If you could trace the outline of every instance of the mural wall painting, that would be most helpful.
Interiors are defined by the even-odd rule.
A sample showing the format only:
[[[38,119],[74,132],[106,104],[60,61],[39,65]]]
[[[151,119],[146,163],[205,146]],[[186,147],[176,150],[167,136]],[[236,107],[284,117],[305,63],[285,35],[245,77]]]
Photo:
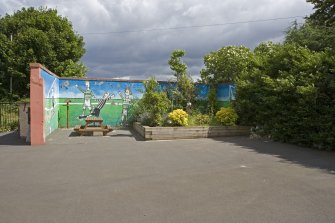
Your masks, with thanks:
[[[75,85],[76,88],[83,93],[83,98],[84,102],[83,105],[82,114],[77,118],[81,119],[91,116],[99,117],[101,109],[103,108],[107,101],[113,98],[114,98],[115,95],[110,93],[106,91],[103,95],[101,99],[96,98],[93,92],[90,88],[90,83],[89,81],[85,81],[85,84],[86,88],[84,89],[77,85]],[[97,106],[92,107],[92,100],[97,100],[98,102]]]
[[[133,98],[132,95],[131,91],[129,87],[126,87],[126,88],[123,94],[120,90],[119,93],[119,94],[122,99],[122,111],[120,125],[126,125],[128,120],[128,111],[130,107],[130,103]]]
[[[132,107],[138,100],[142,98],[144,90],[144,85],[142,81],[103,80],[95,79],[82,79],[60,78],[55,75],[39,64],[31,64],[31,77],[30,85],[34,86],[31,90],[31,111],[38,115],[31,118],[31,122],[34,127],[31,133],[31,144],[43,144],[45,141],[45,137],[58,128],[74,127],[76,125],[81,125],[85,124],[85,118],[89,116],[98,116],[102,118],[105,125],[118,126],[123,126],[127,125],[132,112]],[[220,84],[217,90],[217,100],[219,106],[225,106],[229,105],[230,101],[235,99],[235,85],[231,84]],[[203,107],[207,107],[207,97],[209,90],[209,86],[204,84],[196,84],[197,94],[197,100]],[[162,91],[167,91],[176,84],[168,82],[159,82]]]
[[[58,101],[59,95],[59,79],[55,76],[51,74],[44,70],[41,71],[41,76],[44,82],[44,124],[45,134],[46,136],[53,132],[54,130],[58,128],[58,118],[59,105]]]
[[[130,110],[133,102],[141,98],[144,86],[142,82],[131,82],[109,81],[85,80],[77,80],[73,79],[65,80],[60,79],[60,104],[64,106],[60,106],[60,112],[59,127],[65,127],[69,121],[69,126],[72,126],[84,123],[84,118],[91,116],[102,117],[104,121],[104,124],[115,126],[123,126],[127,125],[128,119],[131,114]],[[66,115],[66,109],[65,105],[67,100],[71,100],[69,110],[70,112],[68,121],[65,119]]]
[[[113,126],[126,126],[131,115],[132,105],[143,96],[144,86],[141,81],[135,82],[106,80],[102,81],[96,80],[60,79],[59,82],[59,105],[59,127],[66,127],[68,123],[70,127],[81,124],[84,124],[84,118],[91,116],[99,116],[103,118],[105,124]],[[218,90],[218,98],[219,106],[227,106],[230,100],[234,100],[235,95],[235,86],[230,84],[220,84]],[[203,101],[205,107],[207,98],[209,87],[203,84],[198,84],[197,86],[198,100]],[[170,85],[166,82],[161,82],[160,86],[162,90],[166,90]],[[69,108],[69,117],[67,121],[66,107],[66,102],[70,99]]]

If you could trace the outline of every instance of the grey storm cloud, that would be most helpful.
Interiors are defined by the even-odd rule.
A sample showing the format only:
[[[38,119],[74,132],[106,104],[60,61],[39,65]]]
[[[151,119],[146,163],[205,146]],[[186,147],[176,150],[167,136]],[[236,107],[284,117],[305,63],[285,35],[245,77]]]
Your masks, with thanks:
[[[286,30],[294,21],[303,22],[303,18],[280,19],[267,21],[258,21],[276,18],[285,18],[299,16],[306,16],[312,13],[313,7],[304,0],[213,0],[209,1],[201,0],[113,0],[19,0],[0,0],[0,15],[9,14],[23,7],[35,7],[44,6],[57,9],[60,15],[68,17],[77,33],[84,36],[87,51],[82,61],[89,69],[88,77],[119,77],[135,79],[144,79],[153,74],[159,79],[165,79],[170,78],[172,73],[167,62],[173,49],[185,49],[187,54],[184,59],[188,66],[190,74],[194,77],[199,77],[199,72],[203,67],[203,59],[204,55],[228,45],[243,45],[252,49],[261,42],[268,41],[278,42],[282,41]],[[238,23],[238,22],[250,21],[246,23]]]

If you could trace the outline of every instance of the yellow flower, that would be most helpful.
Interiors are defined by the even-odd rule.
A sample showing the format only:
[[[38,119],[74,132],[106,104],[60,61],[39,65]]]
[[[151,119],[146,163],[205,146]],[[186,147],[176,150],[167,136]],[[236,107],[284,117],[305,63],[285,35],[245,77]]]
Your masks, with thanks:
[[[181,109],[176,109],[168,114],[169,119],[171,120],[174,125],[181,126],[187,126],[188,124],[188,114],[184,111]]]

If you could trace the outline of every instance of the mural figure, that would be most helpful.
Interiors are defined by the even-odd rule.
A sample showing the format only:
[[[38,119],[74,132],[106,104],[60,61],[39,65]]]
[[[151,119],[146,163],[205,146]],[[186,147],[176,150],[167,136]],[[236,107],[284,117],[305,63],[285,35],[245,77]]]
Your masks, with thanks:
[[[120,125],[125,125],[127,123],[128,117],[128,111],[130,104],[130,103],[132,99],[133,98],[132,93],[129,87],[126,87],[124,93],[123,93],[119,91],[119,94],[123,101],[122,104],[122,111]]]
[[[53,113],[54,113],[55,105],[55,101],[54,90],[52,87],[51,92],[51,100]]]
[[[102,98],[103,99],[99,99],[99,103],[98,104],[93,110],[91,113],[91,116],[94,116],[99,117],[101,109],[103,108],[107,101],[108,100],[109,100],[114,97],[114,94],[110,95],[110,93],[109,92],[105,92]]]
[[[135,101],[142,98],[145,90],[144,86],[142,82],[123,81],[106,80],[101,82],[101,79],[94,80],[70,79],[63,79],[57,80],[53,83],[55,78],[51,75],[44,75],[45,83],[45,120],[47,133],[50,125],[52,130],[58,127],[66,127],[68,121],[70,126],[74,126],[79,124],[83,124],[83,119],[92,116],[98,116],[105,120],[103,124],[115,126],[125,126],[131,117],[132,112],[132,106]],[[230,101],[235,99],[235,84],[220,84],[217,88],[217,100],[220,105],[225,105]],[[205,84],[197,84],[197,102],[201,106],[201,110],[206,110],[208,101],[207,98],[210,87]],[[160,89],[168,93],[170,98],[172,98],[172,91],[175,87],[175,83],[169,82],[160,82]],[[194,102],[185,104],[187,111],[191,113]],[[67,119],[66,112],[68,107],[70,110],[71,118]],[[59,105],[65,105],[69,99],[72,101],[69,107]],[[74,116],[77,118],[72,118]]]
[[[70,83],[67,79],[67,81],[64,81],[62,85],[61,83],[61,86],[59,87],[64,88],[67,90],[69,88],[70,84]]]
[[[46,111],[46,120],[49,121],[53,118],[56,112],[55,109],[56,104],[55,101],[55,89],[54,91],[55,83],[55,79],[52,84],[47,95],[47,101],[45,109]]]
[[[91,114],[92,109],[91,100],[91,99],[95,97],[91,89],[90,90],[90,85],[89,81],[85,81],[86,90],[85,88],[85,90],[80,87],[81,86],[75,85],[77,89],[83,93],[84,95],[84,101],[82,115],[78,117],[80,118],[84,118],[88,116],[86,115],[85,115],[87,108]]]
[[[235,85],[229,85],[229,100],[235,100],[235,97],[236,89]]]

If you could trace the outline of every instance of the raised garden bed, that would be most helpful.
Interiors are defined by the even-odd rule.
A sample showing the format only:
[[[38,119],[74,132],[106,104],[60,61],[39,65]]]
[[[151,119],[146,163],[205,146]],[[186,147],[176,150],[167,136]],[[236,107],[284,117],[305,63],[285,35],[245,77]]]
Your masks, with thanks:
[[[203,138],[208,138],[226,136],[250,136],[250,126],[206,126],[184,127],[156,127],[142,126],[140,123],[136,122],[133,124],[133,128],[146,140],[153,140],[176,139],[180,139]]]

